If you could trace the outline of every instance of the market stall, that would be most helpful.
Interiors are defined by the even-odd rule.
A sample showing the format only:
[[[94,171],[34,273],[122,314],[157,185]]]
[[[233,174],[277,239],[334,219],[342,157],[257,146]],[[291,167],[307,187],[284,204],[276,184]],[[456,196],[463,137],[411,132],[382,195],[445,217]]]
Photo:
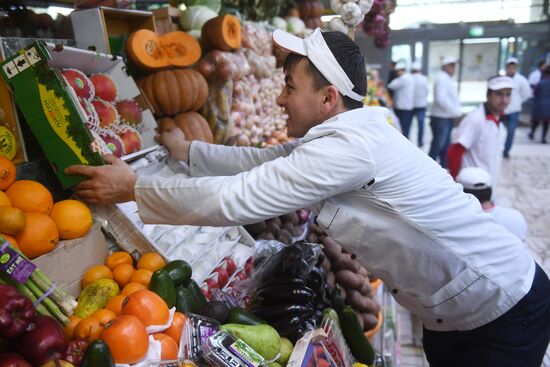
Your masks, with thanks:
[[[285,81],[281,65],[286,55],[272,45],[271,34],[276,27],[303,36],[322,23],[323,6],[319,1],[303,0],[251,5],[246,2],[188,2],[185,10],[165,6],[153,12],[96,6],[95,1],[79,1],[71,16],[74,40],[1,38],[0,118],[7,137],[0,152],[0,275],[0,366],[200,366],[340,366],[383,365],[385,355],[394,353],[387,335],[393,315],[380,281],[315,223],[315,217],[305,209],[243,227],[145,225],[140,221],[135,202],[106,206],[89,206],[71,196],[70,188],[83,178],[65,175],[62,169],[73,164],[104,165],[102,154],[112,154],[125,160],[139,175],[167,176],[188,173],[186,167],[168,158],[166,150],[153,140],[157,130],[180,128],[188,139],[228,145],[263,147],[292,140],[286,135],[286,116],[275,100]],[[370,1],[334,2],[331,12],[341,15],[329,26],[351,35],[372,5]]]

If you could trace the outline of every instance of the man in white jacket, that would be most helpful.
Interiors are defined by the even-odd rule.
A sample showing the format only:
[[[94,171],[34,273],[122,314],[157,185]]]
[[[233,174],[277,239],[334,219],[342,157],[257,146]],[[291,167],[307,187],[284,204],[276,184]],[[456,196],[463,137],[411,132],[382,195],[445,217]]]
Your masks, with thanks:
[[[358,47],[344,33],[316,30],[303,40],[280,30],[273,31],[273,40],[290,52],[285,62],[285,85],[276,102],[286,110],[288,134],[302,140],[263,149],[223,146],[185,140],[179,129],[161,132],[159,139],[170,151],[172,158],[189,163],[191,178],[181,174],[166,178],[136,175],[123,161],[107,155],[108,165],[97,167],[79,165],[66,168],[66,174],[81,174],[90,178],[75,186],[76,194],[92,203],[102,204],[136,200],[142,222],[220,226],[249,224],[308,206],[317,216],[317,221],[331,237],[357,256],[359,261],[382,279],[397,301],[419,316],[424,324],[424,347],[431,366],[539,366],[550,339],[550,281],[519,240],[486,214],[438,165],[386,122],[387,109],[362,106],[366,85],[364,60]]]
[[[505,117],[507,132],[503,155],[504,158],[509,158],[509,153],[512,146],[516,129],[519,124],[519,119],[523,103],[527,101],[532,95],[532,91],[528,81],[524,76],[517,72],[518,64],[518,59],[514,57],[506,58],[506,67],[505,71],[507,76],[511,77],[515,81],[515,86],[513,89],[510,103],[505,111]]]
[[[398,118],[400,123],[402,132],[405,137],[409,138],[409,133],[412,120],[414,103],[413,99],[414,89],[413,78],[405,69],[405,64],[402,62],[398,62],[395,66],[397,77],[390,82],[386,87],[393,91],[394,111]]]
[[[428,155],[433,159],[439,162],[443,168],[447,168],[447,153],[450,143],[451,133],[454,119],[461,115],[460,107],[461,109],[457,88],[452,78],[455,72],[456,68],[457,59],[451,56],[443,57],[441,70],[436,76],[434,83],[433,103],[431,109],[430,125],[433,138]]]
[[[427,77],[421,73],[422,66],[420,62],[416,61],[411,66],[414,87],[413,108],[413,117],[416,117],[418,124],[418,136],[417,143],[419,147],[423,147],[424,143],[424,126],[429,88]]]

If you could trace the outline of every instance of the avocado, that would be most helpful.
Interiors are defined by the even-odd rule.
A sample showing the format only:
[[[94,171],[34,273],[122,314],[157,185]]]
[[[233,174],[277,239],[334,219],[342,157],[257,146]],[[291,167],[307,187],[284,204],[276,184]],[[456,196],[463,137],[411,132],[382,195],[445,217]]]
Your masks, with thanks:
[[[217,320],[221,323],[225,323],[229,314],[229,306],[225,302],[218,300],[211,300],[202,307],[198,314],[207,317]]]

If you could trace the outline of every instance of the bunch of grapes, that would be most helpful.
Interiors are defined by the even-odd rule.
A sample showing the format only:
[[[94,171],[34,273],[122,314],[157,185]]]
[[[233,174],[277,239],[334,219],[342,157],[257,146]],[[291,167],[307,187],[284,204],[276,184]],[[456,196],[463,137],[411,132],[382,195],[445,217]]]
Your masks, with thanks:
[[[363,25],[363,29],[369,36],[373,37],[375,46],[381,48],[385,48],[389,46],[390,38],[389,15],[395,10],[396,4],[396,0],[374,0],[371,10],[366,14],[362,24]]]

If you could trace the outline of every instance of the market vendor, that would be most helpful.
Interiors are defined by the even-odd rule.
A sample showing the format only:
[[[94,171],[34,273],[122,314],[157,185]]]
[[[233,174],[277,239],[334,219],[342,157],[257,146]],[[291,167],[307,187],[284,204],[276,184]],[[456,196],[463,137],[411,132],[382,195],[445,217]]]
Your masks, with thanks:
[[[380,107],[362,107],[366,86],[364,60],[358,47],[344,34],[317,30],[303,40],[279,30],[273,33],[274,42],[291,52],[285,62],[285,85],[277,101],[288,112],[288,135],[301,139],[298,143],[277,145],[262,149],[247,147],[230,147],[185,140],[181,130],[163,131],[158,139],[170,150],[172,158],[188,162],[192,176],[154,177],[137,176],[125,163],[114,157],[106,158],[109,164],[101,167],[73,166],[66,169],[67,174],[82,174],[91,178],[75,186],[75,193],[92,203],[105,204],[135,200],[143,223],[155,223],[221,226],[249,224],[309,206],[317,216],[317,221],[333,239],[355,254],[360,262],[383,280],[398,302],[420,318],[424,324],[424,348],[431,366],[540,366],[550,338],[550,281],[521,242],[481,209],[477,200],[463,193],[448,173],[386,122],[387,110]]]

